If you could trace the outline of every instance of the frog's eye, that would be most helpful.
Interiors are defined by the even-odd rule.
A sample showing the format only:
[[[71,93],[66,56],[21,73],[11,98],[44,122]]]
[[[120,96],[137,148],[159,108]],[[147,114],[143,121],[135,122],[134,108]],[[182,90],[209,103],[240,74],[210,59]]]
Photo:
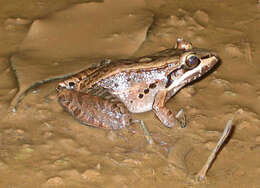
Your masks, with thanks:
[[[69,86],[71,87],[75,86],[75,83],[73,82],[69,82]]]
[[[191,69],[199,65],[200,61],[200,60],[195,54],[191,54],[187,56],[186,55],[185,64],[186,68]]]
[[[70,89],[74,89],[75,85],[75,82],[70,82],[72,81],[68,82],[69,88]]]

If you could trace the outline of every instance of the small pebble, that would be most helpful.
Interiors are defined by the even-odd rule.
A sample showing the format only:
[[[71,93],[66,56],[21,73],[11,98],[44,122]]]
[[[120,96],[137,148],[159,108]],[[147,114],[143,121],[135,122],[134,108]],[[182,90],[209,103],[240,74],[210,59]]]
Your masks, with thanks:
[[[16,132],[21,135],[25,133],[25,131],[21,129],[16,129]]]
[[[96,171],[98,170],[89,169],[87,170],[81,174],[82,178],[88,181],[94,182],[99,181],[101,177],[99,176],[101,175],[100,172]]]
[[[203,11],[199,10],[198,10],[194,13],[194,17],[196,20],[197,21],[201,24],[205,25],[208,24],[209,20],[209,17],[207,13]]]
[[[230,91],[226,91],[223,93],[227,96],[229,96],[234,97],[238,95],[234,92]]]
[[[57,66],[61,63],[58,62],[55,62],[54,61],[53,66]]]
[[[119,37],[121,35],[118,33],[114,33],[111,35],[115,38]]]
[[[48,186],[60,186],[64,185],[64,182],[62,178],[60,177],[55,177],[48,179],[46,183],[44,183]]]
[[[128,163],[126,164],[137,166],[138,164],[138,166],[142,164],[142,162],[138,160],[132,159],[127,159],[123,160],[123,163]]]
[[[68,167],[69,165],[69,160],[66,158],[61,158],[63,159],[59,159],[55,161],[54,162],[54,166],[59,167]]]
[[[99,162],[96,166],[96,169],[99,170],[101,169],[101,164]]]

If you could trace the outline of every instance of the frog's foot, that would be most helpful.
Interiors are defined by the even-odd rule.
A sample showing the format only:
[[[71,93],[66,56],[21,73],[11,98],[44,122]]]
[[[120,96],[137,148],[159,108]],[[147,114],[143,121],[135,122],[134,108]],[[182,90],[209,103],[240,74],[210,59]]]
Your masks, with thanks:
[[[157,116],[159,119],[165,126],[170,128],[176,125],[183,128],[184,127],[186,126],[185,119],[176,119],[173,113],[172,112],[172,111],[165,107],[154,107],[154,111]]]
[[[103,98],[84,93],[78,91],[65,89],[61,89],[58,93],[58,99],[60,103],[64,108],[67,111],[76,119],[80,121],[82,124],[109,129],[118,129],[126,127],[132,123],[132,118],[130,113],[124,105],[123,103],[117,102],[112,102]]]
[[[185,128],[186,126],[186,117],[183,109],[179,110],[179,111],[176,115],[175,117],[179,122],[181,128]]]
[[[185,117],[183,110],[179,111],[175,117],[172,111],[165,106],[165,102],[167,91],[168,90],[161,90],[163,91],[159,91],[156,96],[155,99],[153,106],[153,110],[161,122],[167,127],[169,127],[169,128],[174,126],[177,125],[181,127],[185,127],[186,126]]]

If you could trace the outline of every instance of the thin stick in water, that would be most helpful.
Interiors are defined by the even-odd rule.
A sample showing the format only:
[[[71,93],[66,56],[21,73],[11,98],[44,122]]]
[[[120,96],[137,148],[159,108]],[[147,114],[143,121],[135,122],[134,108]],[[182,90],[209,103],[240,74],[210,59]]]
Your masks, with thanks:
[[[140,123],[141,128],[144,130],[144,135],[149,144],[154,144],[154,142],[148,130],[145,125],[145,123],[141,120],[135,120],[132,122],[139,123]]]
[[[209,168],[212,164],[219,150],[223,144],[226,139],[229,135],[232,128],[232,123],[233,119],[230,119],[227,123],[222,135],[218,142],[216,146],[209,157],[208,158],[207,162],[205,163],[203,167],[200,171],[196,176],[196,180],[198,181],[202,181],[206,176],[206,174]]]

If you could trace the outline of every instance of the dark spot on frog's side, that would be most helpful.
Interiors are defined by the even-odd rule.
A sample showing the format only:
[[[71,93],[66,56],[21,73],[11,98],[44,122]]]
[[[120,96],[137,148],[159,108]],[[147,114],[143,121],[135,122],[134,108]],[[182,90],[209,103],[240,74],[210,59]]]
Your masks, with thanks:
[[[150,84],[149,87],[150,89],[154,89],[156,86],[156,84],[154,83]]]
[[[139,94],[138,96],[140,99],[143,98],[144,95],[143,94]]]
[[[147,94],[149,93],[149,89],[148,88],[144,90],[144,93]]]

